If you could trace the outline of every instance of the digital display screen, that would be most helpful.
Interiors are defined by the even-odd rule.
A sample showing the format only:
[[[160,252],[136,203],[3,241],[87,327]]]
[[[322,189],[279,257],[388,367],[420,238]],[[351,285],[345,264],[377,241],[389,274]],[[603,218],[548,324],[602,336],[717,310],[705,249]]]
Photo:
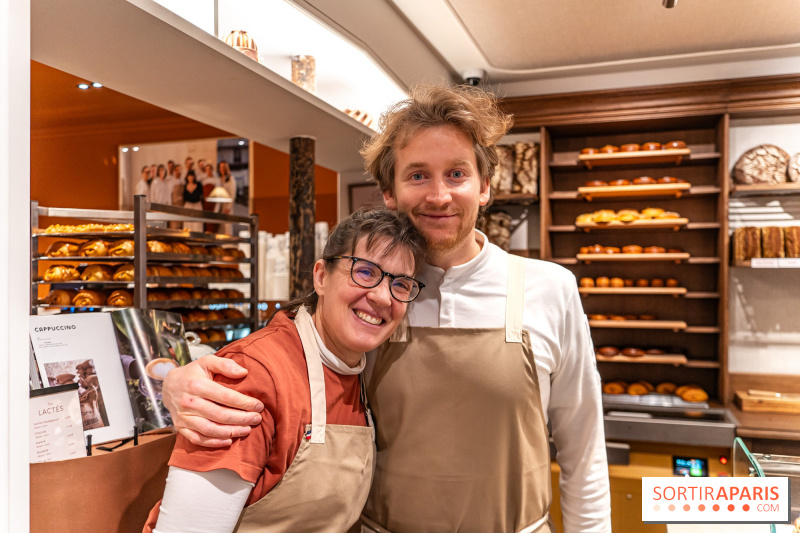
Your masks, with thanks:
[[[697,458],[673,456],[673,474],[677,476],[700,477],[708,477],[708,461],[704,458]]]

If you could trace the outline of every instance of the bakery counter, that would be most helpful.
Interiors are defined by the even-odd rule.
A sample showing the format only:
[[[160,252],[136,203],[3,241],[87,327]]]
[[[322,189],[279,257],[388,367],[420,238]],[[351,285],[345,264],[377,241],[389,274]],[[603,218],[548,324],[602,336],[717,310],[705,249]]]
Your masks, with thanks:
[[[759,439],[786,440],[800,442],[800,413],[793,413],[749,412],[743,411],[735,405],[729,405],[729,409],[737,425],[737,435],[741,437]]]

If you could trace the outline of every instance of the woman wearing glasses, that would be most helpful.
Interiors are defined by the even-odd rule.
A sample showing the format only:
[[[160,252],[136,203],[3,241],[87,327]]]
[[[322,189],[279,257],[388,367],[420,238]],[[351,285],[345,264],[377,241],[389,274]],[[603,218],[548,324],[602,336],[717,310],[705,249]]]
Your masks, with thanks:
[[[425,240],[405,216],[386,210],[355,213],[336,227],[313,271],[314,292],[274,315],[267,327],[222,349],[217,355],[228,357],[249,370],[245,379],[216,378],[233,389],[258,398],[265,406],[259,426],[227,448],[203,448],[179,436],[169,464],[170,468],[163,500],[150,514],[145,532],[344,531],[355,523],[367,498],[374,465],[374,431],[359,377],[365,365],[364,353],[383,344],[400,324],[409,302],[415,299],[424,285],[413,278],[425,261]]]

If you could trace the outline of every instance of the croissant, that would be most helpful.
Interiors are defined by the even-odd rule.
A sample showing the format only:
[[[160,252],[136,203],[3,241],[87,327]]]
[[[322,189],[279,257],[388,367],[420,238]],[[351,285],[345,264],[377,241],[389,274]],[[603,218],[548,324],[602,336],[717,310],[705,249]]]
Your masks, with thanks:
[[[80,245],[78,252],[78,256],[86,256],[90,257],[99,256],[108,256],[108,243],[99,239],[94,239],[86,242]]]
[[[244,314],[240,310],[232,308],[227,308],[220,311],[224,319],[237,319],[244,318]]]
[[[209,311],[205,311],[205,320],[209,321],[222,320],[225,318],[223,314],[214,310],[207,310]]]
[[[208,290],[202,289],[195,289],[191,291],[192,300],[193,299],[206,299],[210,298],[210,293]]]
[[[680,396],[681,399],[688,402],[702,402],[708,400],[708,395],[703,389],[691,387],[684,391]]]
[[[624,394],[629,386],[625,382],[617,381],[604,384],[602,389],[604,394],[611,394],[615,395],[620,394]]]
[[[192,254],[191,250],[189,246],[183,243],[179,242],[173,242],[172,245],[172,253],[181,254]]]
[[[75,243],[63,241],[57,241],[50,245],[45,253],[49,257],[73,257],[77,255],[79,247]]]
[[[645,395],[652,391],[643,383],[639,381],[628,386],[627,390],[627,394],[632,395]]]
[[[169,291],[169,300],[191,300],[191,293],[184,289],[177,289]]]
[[[677,388],[675,383],[669,382],[664,382],[659,384],[656,388],[656,392],[662,394],[673,394]]]
[[[113,242],[109,245],[108,256],[132,256],[134,253],[134,242],[131,240],[124,239],[126,240],[120,240]]]
[[[209,297],[213,299],[220,299],[227,298],[227,294],[225,291],[217,289],[211,289],[210,292]]]
[[[147,295],[147,301],[163,301],[169,299],[168,295],[164,292],[160,291],[149,291]]]
[[[44,302],[50,305],[57,306],[70,306],[75,295],[78,291],[72,290],[55,289],[50,291],[44,299]]]
[[[111,281],[113,277],[114,271],[112,266],[103,264],[88,265],[81,274],[80,279],[84,281]]]
[[[126,264],[120,266],[114,273],[112,279],[115,281],[134,281],[134,266],[131,264]]]
[[[86,289],[82,289],[73,299],[72,304],[79,307],[96,306],[101,306],[105,304],[107,299],[104,293],[100,291]]]
[[[244,294],[241,291],[233,289],[228,289],[226,290],[227,294],[227,298],[234,299],[240,299],[244,298]]]
[[[217,256],[223,256],[228,255],[228,252],[223,248],[219,246],[210,246],[207,248],[209,256],[210,255]]]
[[[199,245],[195,246],[191,246],[190,249],[190,253],[197,255],[210,255],[208,249],[204,246]]]
[[[119,290],[114,290],[108,298],[107,301],[107,305],[112,306],[120,307],[129,306],[133,306],[133,296],[130,291],[121,289]]]
[[[168,253],[172,252],[172,247],[170,244],[159,241],[151,240],[153,241],[147,241],[147,247],[149,252],[156,253]]]
[[[76,267],[65,265],[51,265],[45,272],[43,277],[45,281],[69,281],[78,280],[80,276],[79,272]]]

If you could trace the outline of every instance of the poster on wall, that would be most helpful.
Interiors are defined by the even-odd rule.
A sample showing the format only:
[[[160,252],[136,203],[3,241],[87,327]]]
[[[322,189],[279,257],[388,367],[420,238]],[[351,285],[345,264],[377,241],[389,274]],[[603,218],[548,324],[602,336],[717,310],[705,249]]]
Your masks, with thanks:
[[[86,313],[45,316],[31,316],[29,321],[31,343],[33,347],[37,365],[45,388],[77,383],[80,406],[80,414],[84,432],[92,437],[94,443],[106,442],[132,436],[134,423],[120,361],[120,355],[109,313]]]

